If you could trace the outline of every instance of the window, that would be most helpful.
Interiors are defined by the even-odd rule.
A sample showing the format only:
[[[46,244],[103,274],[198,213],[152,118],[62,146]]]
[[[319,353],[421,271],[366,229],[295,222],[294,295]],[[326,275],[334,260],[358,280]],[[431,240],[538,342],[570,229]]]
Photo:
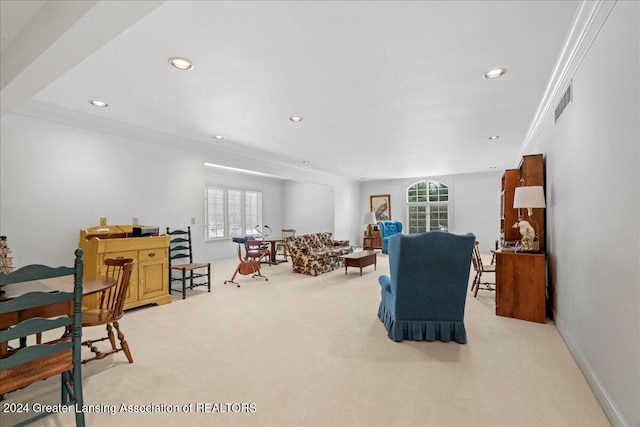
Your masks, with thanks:
[[[206,239],[226,238],[239,236],[259,234],[255,227],[262,223],[262,192],[258,191],[241,190],[207,186],[206,191],[206,218],[207,222],[206,233]]]
[[[421,181],[410,186],[407,190],[408,234],[414,234],[436,230],[448,230],[450,225],[449,222],[449,187],[442,183],[437,181]]]

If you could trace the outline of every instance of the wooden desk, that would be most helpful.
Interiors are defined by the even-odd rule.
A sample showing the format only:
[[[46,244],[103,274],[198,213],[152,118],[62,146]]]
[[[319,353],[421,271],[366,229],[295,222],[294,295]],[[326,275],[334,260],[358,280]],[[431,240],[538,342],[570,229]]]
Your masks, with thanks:
[[[546,323],[546,274],[545,261],[546,257],[544,253],[508,252],[496,251],[496,314],[503,316],[542,323]]]

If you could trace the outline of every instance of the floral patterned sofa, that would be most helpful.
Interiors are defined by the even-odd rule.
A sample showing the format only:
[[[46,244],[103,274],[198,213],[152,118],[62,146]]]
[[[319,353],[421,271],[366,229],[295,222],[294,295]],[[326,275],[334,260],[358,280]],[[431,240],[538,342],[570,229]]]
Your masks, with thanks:
[[[338,269],[343,267],[342,259],[338,256],[353,252],[348,240],[333,240],[331,232],[322,232],[320,233],[310,234],[285,238],[284,241],[290,253],[294,272],[315,276],[320,274]]]

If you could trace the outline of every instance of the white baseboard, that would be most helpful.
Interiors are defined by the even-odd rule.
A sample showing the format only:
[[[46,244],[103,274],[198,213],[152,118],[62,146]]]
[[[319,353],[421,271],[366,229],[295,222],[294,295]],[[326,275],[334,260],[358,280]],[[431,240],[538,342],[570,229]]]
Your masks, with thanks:
[[[629,427],[629,425],[617,407],[609,394],[591,367],[588,360],[582,352],[579,346],[578,346],[569,330],[565,328],[561,317],[554,310],[554,317],[556,326],[558,330],[569,350],[582,372],[612,425],[616,427]]]

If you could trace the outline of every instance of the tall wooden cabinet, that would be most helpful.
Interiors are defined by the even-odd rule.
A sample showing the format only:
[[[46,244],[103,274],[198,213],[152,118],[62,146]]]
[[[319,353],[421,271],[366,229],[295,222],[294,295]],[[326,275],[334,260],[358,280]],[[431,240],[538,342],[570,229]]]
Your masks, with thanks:
[[[86,274],[105,274],[104,262],[105,258],[133,258],[136,262],[132,274],[124,309],[150,304],[164,304],[169,303],[173,300],[168,292],[168,253],[169,235],[133,237],[133,225],[119,225],[106,227],[92,227],[80,231],[80,247],[84,252],[84,270]],[[85,305],[92,305],[91,301],[85,301]]]
[[[545,209],[533,209],[532,217],[537,225],[537,234],[539,241],[540,252],[516,252],[514,248],[504,247],[497,252],[496,261],[496,314],[519,319],[544,323],[546,319],[546,255],[544,251],[545,247]],[[513,208],[515,188],[522,186],[545,186],[544,160],[542,154],[523,156],[518,168],[506,170],[502,178],[500,231],[503,242],[514,242],[520,240],[521,236],[518,228],[512,227],[519,219],[530,220],[525,208],[521,210]]]

